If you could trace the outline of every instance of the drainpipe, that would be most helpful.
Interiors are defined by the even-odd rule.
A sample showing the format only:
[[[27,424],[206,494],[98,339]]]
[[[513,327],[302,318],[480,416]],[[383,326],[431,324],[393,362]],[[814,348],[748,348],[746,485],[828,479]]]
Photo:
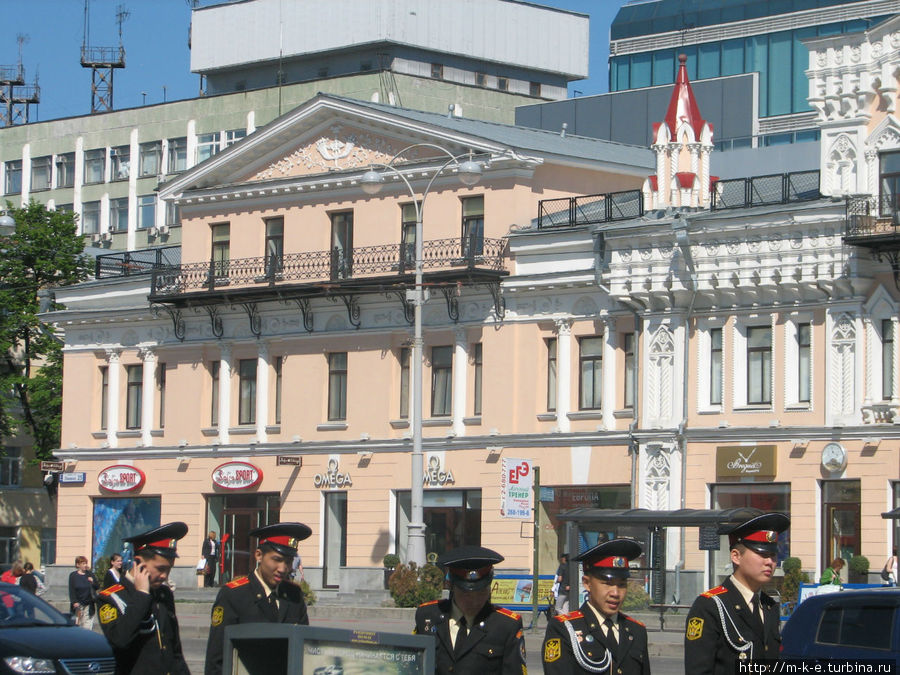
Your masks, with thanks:
[[[697,273],[690,249],[690,240],[688,234],[689,220],[682,214],[678,212],[672,222],[672,230],[690,275],[691,288],[692,292],[688,309],[685,318],[685,330],[683,354],[683,416],[676,433],[676,438],[680,446],[682,454],[680,508],[684,509],[686,505],[686,464],[687,444],[685,431],[688,422],[689,368],[689,362],[690,340],[692,332],[691,323],[694,305],[698,291]],[[681,527],[679,559],[675,566],[675,604],[680,603],[680,573],[685,568],[686,545],[685,528]]]

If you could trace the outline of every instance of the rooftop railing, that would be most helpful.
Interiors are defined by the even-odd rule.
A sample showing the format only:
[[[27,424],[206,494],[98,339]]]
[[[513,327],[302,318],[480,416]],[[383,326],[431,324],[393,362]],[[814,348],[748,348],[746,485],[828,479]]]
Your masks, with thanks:
[[[713,184],[711,204],[711,210],[721,210],[816,200],[821,197],[819,186],[820,172],[815,170],[780,174],[776,174],[734,179],[718,180]]]
[[[625,220],[642,216],[644,212],[642,194],[639,189],[619,192],[540,200],[538,207],[538,229],[543,229],[575,226]]]
[[[95,263],[95,278],[108,278],[147,274],[158,268],[177,266],[181,261],[181,246],[167,246],[97,255]]]

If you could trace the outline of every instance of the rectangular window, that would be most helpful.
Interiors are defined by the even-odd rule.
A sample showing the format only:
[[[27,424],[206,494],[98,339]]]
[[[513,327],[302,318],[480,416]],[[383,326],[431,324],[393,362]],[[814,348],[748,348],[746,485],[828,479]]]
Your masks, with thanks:
[[[555,412],[557,404],[556,398],[557,392],[557,348],[558,342],[557,338],[550,338],[546,340],[547,352],[548,373],[547,384],[547,408],[548,412]]]
[[[602,405],[602,359],[603,337],[586,337],[579,340],[580,355],[579,360],[579,404],[581,410],[600,410]]]
[[[710,369],[709,373],[710,379],[710,405],[722,405],[723,395],[723,328],[711,328],[709,332],[710,342]]]
[[[541,83],[537,82],[529,82],[529,95],[533,97],[541,97]]]
[[[41,565],[51,565],[56,563],[56,528],[41,528],[41,536],[40,549],[41,553]]]
[[[108,389],[108,366],[101,366],[100,369],[101,378],[100,407],[100,430],[107,430]]]
[[[187,167],[187,140],[185,136],[178,138],[168,139],[167,162],[166,160],[167,173],[176,173],[184,171]]]
[[[473,397],[473,414],[479,417],[482,413],[482,388],[483,366],[483,352],[481,343],[476,343],[473,347],[474,386]]]
[[[328,405],[328,419],[332,421],[339,421],[346,420],[347,388],[347,352],[336,352],[328,354],[329,376]]]
[[[10,565],[19,558],[18,551],[18,533],[16,527],[0,527],[0,565]]]
[[[482,72],[475,72],[475,82],[476,86],[484,87],[486,84],[486,74]]]
[[[431,417],[450,416],[452,411],[452,372],[453,346],[437,346],[432,348],[432,382]]]
[[[110,199],[110,212],[109,229],[113,232],[126,232],[128,229],[128,197]]]
[[[484,240],[484,200],[483,196],[463,198],[462,203],[462,249],[463,257],[472,257],[483,254]]]
[[[152,195],[146,195],[138,196],[138,229],[146,229],[155,225],[156,196]]]
[[[100,201],[95,201],[91,202],[83,202],[82,207],[81,221],[82,229],[82,234],[94,234],[99,232],[100,222]]]
[[[353,211],[330,213],[332,229],[332,254],[331,267],[332,279],[340,279],[349,278],[352,273],[353,237]]]
[[[281,274],[283,270],[283,234],[284,228],[282,217],[265,220],[266,234],[265,249],[266,261],[266,276],[271,278]]]
[[[401,208],[401,267],[404,269],[414,269],[415,261],[416,212],[416,205],[412,203],[407,204],[403,204]]]
[[[84,156],[84,184],[100,183],[104,181],[106,152],[106,148],[99,148],[85,151]]]
[[[798,360],[799,364],[798,397],[799,402],[809,403],[811,399],[811,323],[802,323],[797,325]]]
[[[893,399],[894,383],[894,333],[893,320],[886,319],[881,321],[882,337],[882,400],[887,401]]]
[[[228,147],[233,144],[246,137],[247,134],[246,129],[235,129],[231,130],[224,131],[225,134],[224,147]]]
[[[210,419],[212,428],[218,426],[219,390],[220,360],[210,362],[211,389],[211,414]]]
[[[229,270],[230,250],[230,224],[226,223],[220,223],[211,225],[211,235],[212,239],[211,254],[211,266],[213,276],[218,279],[227,279]]]
[[[218,153],[220,142],[220,136],[219,132],[198,135],[197,140],[197,164],[202,162]]]
[[[503,91],[507,91],[509,87],[509,81],[508,77],[502,76],[498,76],[497,83],[498,81],[498,90]]]
[[[21,193],[22,185],[22,160],[15,160],[5,162],[6,177],[5,182],[5,194],[17,194]]]
[[[56,188],[74,187],[75,165],[75,152],[56,155],[56,168],[57,172],[56,179]]]
[[[406,347],[402,347],[399,352],[400,376],[400,386],[399,419],[408,419],[409,415],[410,381],[410,348]]]
[[[748,404],[771,404],[772,332],[770,327],[749,327],[747,331],[747,389]]]
[[[627,333],[623,335],[624,361],[624,407],[627,409],[633,409],[634,405],[635,389],[635,333]]]
[[[130,146],[125,145],[111,148],[110,152],[111,168],[111,181],[126,180],[130,177]]]
[[[257,359],[244,359],[239,361],[239,412],[238,421],[240,425],[246,425],[255,424],[256,420],[256,395]]]
[[[275,381],[275,390],[274,423],[279,424],[281,423],[282,401],[282,386],[283,382],[282,378],[283,366],[283,356],[277,356],[274,361]]]
[[[143,366],[139,364],[137,365],[130,365],[126,367],[127,375],[126,410],[126,429],[138,429],[141,425],[142,395],[143,383]]]
[[[443,65],[439,63],[431,63],[431,77],[437,79],[443,79]]]
[[[31,191],[48,190],[51,186],[51,173],[52,165],[50,156],[45,156],[32,159],[31,166]]]
[[[180,223],[180,206],[173,201],[166,201],[165,212],[165,224],[171,226],[178,226]]]
[[[163,430],[165,426],[166,386],[166,364],[161,362],[158,364],[157,379],[157,386],[159,394],[159,411],[158,428]]]
[[[19,447],[0,447],[0,486],[7,487],[17,487],[21,485],[23,472],[23,464],[22,449]]]
[[[160,174],[162,153],[162,142],[158,140],[140,144],[139,149],[139,177],[153,177]]]

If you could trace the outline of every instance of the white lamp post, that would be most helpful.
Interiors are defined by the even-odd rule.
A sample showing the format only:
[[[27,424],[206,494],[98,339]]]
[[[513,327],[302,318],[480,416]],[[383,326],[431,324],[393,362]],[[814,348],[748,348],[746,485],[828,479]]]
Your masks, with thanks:
[[[0,216],[0,236],[11,236],[14,234],[16,227],[16,222],[7,212],[3,212]]]
[[[413,302],[414,314],[414,333],[411,357],[413,373],[413,400],[411,420],[413,439],[411,461],[411,510],[408,534],[407,554],[408,560],[422,566],[425,562],[424,490],[423,486],[424,468],[422,444],[422,405],[423,351],[422,308],[425,301],[423,290],[423,206],[432,186],[439,175],[447,168],[455,168],[460,181],[467,186],[475,185],[480,179],[483,172],[482,165],[472,159],[472,152],[454,155],[443,147],[426,143],[418,143],[402,149],[386,164],[374,164],[392,173],[403,181],[413,200],[416,212],[415,235],[415,289],[411,292],[407,291],[407,300]],[[443,153],[448,158],[431,176],[420,198],[416,198],[416,192],[407,177],[393,165],[407,152],[419,148],[431,148]],[[370,195],[378,194],[385,181],[383,173],[370,169],[360,179],[363,191]]]

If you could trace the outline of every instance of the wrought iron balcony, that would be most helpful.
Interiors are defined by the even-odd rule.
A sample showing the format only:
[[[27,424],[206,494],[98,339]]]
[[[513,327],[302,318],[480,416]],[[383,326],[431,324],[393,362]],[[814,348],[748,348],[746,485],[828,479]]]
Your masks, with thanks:
[[[889,194],[878,197],[864,195],[847,197],[846,206],[846,218],[845,241],[850,244],[866,246],[885,242],[895,238],[900,242],[900,212],[896,195]]]
[[[539,202],[538,229],[569,227],[622,220],[643,216],[643,197],[640,190],[626,191],[565,198],[546,199]]]
[[[95,262],[95,278],[108,278],[147,274],[156,269],[178,266],[181,260],[181,246],[167,246],[97,255]]]
[[[321,292],[323,284],[338,291],[345,287],[352,288],[406,283],[414,276],[413,246],[406,244],[388,244],[379,246],[359,247],[346,251],[336,248],[329,250],[183,264],[157,268],[152,271],[151,301],[170,302],[187,295],[206,294],[212,291],[229,295],[234,291],[265,291],[270,288],[305,287],[311,292]],[[423,241],[423,264],[426,275],[452,280],[462,276],[495,279],[505,274],[506,240],[474,237]]]
[[[820,199],[820,172],[816,170],[779,174],[775,174],[736,179],[718,180],[714,183],[712,189],[711,210],[721,210],[807,201]]]

